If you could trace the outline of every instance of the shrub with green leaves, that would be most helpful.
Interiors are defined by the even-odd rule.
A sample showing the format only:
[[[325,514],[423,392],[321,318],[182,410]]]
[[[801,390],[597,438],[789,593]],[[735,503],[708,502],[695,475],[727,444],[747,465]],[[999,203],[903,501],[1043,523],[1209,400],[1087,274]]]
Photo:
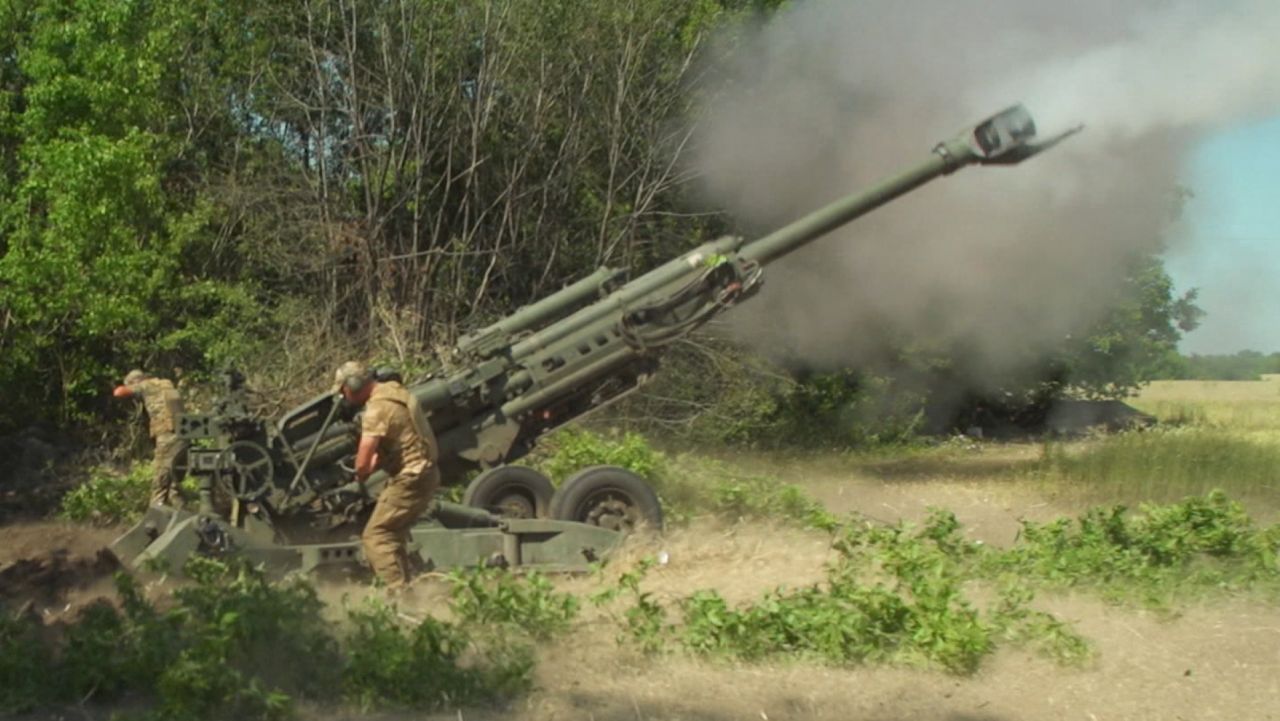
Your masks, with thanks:
[[[1007,551],[985,555],[981,570],[988,575],[1007,574],[1058,586],[1101,586],[1110,597],[1138,596],[1155,605],[1162,605],[1168,597],[1224,587],[1240,589],[1276,589],[1280,584],[1280,525],[1259,529],[1239,504],[1218,490],[1168,505],[1143,505],[1134,513],[1122,506],[1096,507],[1073,519],[1061,519],[1041,525],[1024,520],[1018,543]]]
[[[11,614],[7,609],[0,607],[0,715],[26,712],[57,699],[56,691],[49,682],[53,661],[50,646],[41,636],[41,626],[38,619]]]
[[[586,467],[598,465],[610,465],[625,468],[647,479],[653,479],[664,472],[667,461],[663,454],[652,447],[642,435],[632,432],[603,434],[573,426],[566,426],[541,442],[542,448],[536,465],[558,484],[576,472]]]
[[[447,706],[497,701],[525,692],[530,688],[534,662],[531,649],[499,635],[485,643],[480,642],[463,626],[446,623],[429,617],[407,628],[397,616],[393,608],[381,602],[372,601],[349,612],[350,629],[344,643],[347,659],[343,677],[344,696],[364,707],[387,706],[421,709],[435,709]]]
[[[175,589],[162,605],[148,601],[134,577],[122,573],[115,576],[120,608],[104,602],[89,605],[65,628],[45,628],[38,617],[0,615],[0,713],[23,712],[53,704],[113,699],[130,692],[153,700],[151,719],[281,719],[293,713],[295,699],[356,702],[365,707],[384,706],[425,709],[502,700],[529,689],[534,660],[530,648],[508,632],[514,624],[531,623],[543,629],[563,628],[577,607],[576,598],[552,592],[545,578],[528,583],[482,577],[473,588],[484,589],[490,595],[476,596],[454,612],[465,620],[454,625],[429,618],[407,625],[389,605],[373,602],[349,611],[345,631],[326,618],[313,586],[299,577],[273,582],[245,561],[192,557],[182,570],[193,583]]]
[[[729,476],[719,481],[711,488],[712,508],[718,513],[731,519],[756,518],[778,518],[799,523],[803,526],[829,531],[834,530],[838,524],[838,519],[821,504],[795,485],[781,483],[773,479],[759,476]]]
[[[480,568],[454,572],[449,576],[453,586],[451,592],[453,610],[464,622],[478,624],[506,624],[536,638],[545,639],[565,631],[578,613],[580,601],[573,595],[556,591],[548,578],[536,571],[520,576],[495,568],[488,569]]]
[[[63,496],[59,515],[68,520],[81,522],[86,521],[103,524],[124,523],[134,521],[146,510],[149,499],[153,465],[149,462],[134,463],[125,474],[103,467],[93,469],[89,479]]]

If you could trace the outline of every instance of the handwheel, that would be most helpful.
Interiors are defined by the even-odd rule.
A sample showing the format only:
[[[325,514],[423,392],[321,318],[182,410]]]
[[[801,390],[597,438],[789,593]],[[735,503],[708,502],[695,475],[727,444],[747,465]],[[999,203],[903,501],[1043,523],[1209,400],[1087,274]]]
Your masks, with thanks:
[[[248,441],[235,441],[230,444],[219,454],[214,470],[214,482],[226,489],[235,497],[243,501],[256,501],[261,499],[271,491],[274,478],[274,464],[269,451],[259,444]]]

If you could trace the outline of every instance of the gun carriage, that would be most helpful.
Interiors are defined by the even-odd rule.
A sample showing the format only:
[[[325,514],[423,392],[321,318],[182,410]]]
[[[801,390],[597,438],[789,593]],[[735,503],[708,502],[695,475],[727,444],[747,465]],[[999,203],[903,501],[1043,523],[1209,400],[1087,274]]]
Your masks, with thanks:
[[[1077,127],[1037,144],[1035,124],[1025,109],[1016,105],[935,146],[927,159],[863,192],[844,197],[756,240],[730,235],[702,245],[632,279],[621,269],[605,268],[460,339],[455,350],[458,370],[430,377],[409,386],[438,437],[444,485],[467,485],[462,504],[442,502],[413,530],[414,544],[425,565],[442,566],[493,563],[560,568],[578,567],[606,553],[636,525],[662,526],[662,509],[647,481],[622,468],[603,466],[581,469],[558,488],[532,468],[515,464],[547,433],[632,392],[656,373],[666,347],[759,291],[767,264],[930,181],[970,165],[1014,165],[1077,133]],[[135,564],[150,558],[177,560],[192,552],[242,552],[279,567],[311,569],[357,560],[356,537],[372,502],[350,485],[358,424],[339,396],[321,393],[269,423],[248,414],[242,379],[230,376],[226,396],[210,414],[183,417],[179,434],[193,442],[187,469],[201,478],[201,513],[194,514],[158,508],[115,544],[118,555]],[[219,490],[230,498],[225,508],[214,509]],[[382,480],[376,475],[368,482],[374,494]]]

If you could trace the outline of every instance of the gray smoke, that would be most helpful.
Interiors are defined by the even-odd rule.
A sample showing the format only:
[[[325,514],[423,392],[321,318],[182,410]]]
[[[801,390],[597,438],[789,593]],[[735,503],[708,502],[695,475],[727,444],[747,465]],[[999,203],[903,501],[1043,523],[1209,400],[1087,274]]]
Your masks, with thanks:
[[[696,160],[708,202],[728,209],[754,236],[926,157],[934,143],[1015,102],[1025,101],[1044,135],[1082,121],[1088,129],[1060,147],[1015,168],[971,168],[909,195],[771,267],[763,296],[732,316],[735,332],[769,352],[793,354],[819,364],[856,364],[877,357],[891,340],[964,345],[972,351],[971,362],[995,373],[1014,372],[1093,319],[1116,298],[1127,256],[1177,241],[1176,213],[1180,167],[1190,146],[1206,132],[1280,111],[1280,1],[1183,2],[1080,0],[1071,3],[1007,0],[981,2],[874,0],[856,2],[803,1],[754,31],[716,71],[721,91],[701,109]]]

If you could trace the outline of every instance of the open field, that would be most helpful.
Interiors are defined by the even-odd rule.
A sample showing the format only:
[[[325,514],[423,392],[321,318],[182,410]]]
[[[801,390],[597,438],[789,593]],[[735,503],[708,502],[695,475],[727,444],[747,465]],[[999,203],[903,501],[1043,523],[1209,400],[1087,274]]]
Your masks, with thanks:
[[[1127,401],[1133,406],[1158,418],[1163,422],[1217,427],[1250,437],[1280,443],[1280,376],[1270,375],[1259,381],[1156,381],[1151,383],[1136,397]]]
[[[969,676],[916,665],[828,665],[809,660],[751,662],[697,657],[673,648],[654,656],[617,642],[618,618],[587,605],[566,634],[538,644],[534,691],[501,708],[470,707],[439,714],[355,711],[299,705],[303,718],[610,720],[837,719],[959,721],[1280,719],[1280,604],[1252,593],[1211,591],[1157,610],[1131,601],[1117,602],[1083,589],[1039,592],[1032,606],[1053,614],[1093,644],[1094,656],[1081,666],[1064,666],[1018,647],[999,648]],[[933,506],[950,509],[959,521],[965,538],[1003,549],[1017,542],[1024,520],[1046,522],[1100,503],[1164,502],[1219,486],[1242,500],[1254,519],[1271,523],[1280,517],[1275,468],[1280,470],[1280,382],[1252,383],[1164,383],[1154,386],[1132,403],[1176,428],[1066,442],[1009,444],[957,442],[891,454],[716,453],[728,471],[798,485],[836,515],[857,514],[874,522],[923,521]],[[677,605],[698,590],[715,589],[731,606],[753,602],[775,588],[797,589],[823,582],[825,568],[837,558],[828,533],[779,521],[696,518],[656,539],[636,540],[610,568],[619,573],[662,551],[669,562],[651,569],[643,587],[660,603]],[[35,548],[42,537],[79,555],[105,540],[103,530],[78,532],[65,524],[27,524],[0,529],[8,555]],[[448,595],[441,582],[427,580],[401,609],[412,616],[440,613]],[[557,589],[585,598],[600,589],[599,577],[558,578]],[[30,716],[36,718],[107,718],[114,709],[91,705]],[[369,593],[363,587],[323,587],[322,597],[332,602]],[[67,599],[77,600],[100,587],[90,584]]]

